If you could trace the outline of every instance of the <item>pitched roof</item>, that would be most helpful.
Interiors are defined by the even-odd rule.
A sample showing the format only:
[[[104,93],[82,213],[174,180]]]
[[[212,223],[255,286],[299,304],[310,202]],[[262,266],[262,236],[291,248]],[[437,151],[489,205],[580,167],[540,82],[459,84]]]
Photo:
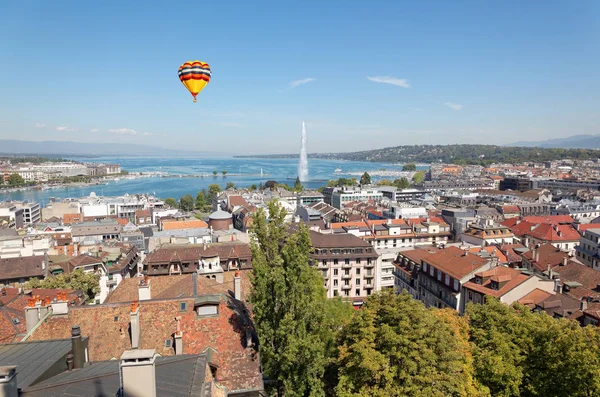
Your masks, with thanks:
[[[475,247],[469,248],[469,252],[478,255],[485,254],[484,257],[488,255],[496,257],[500,263],[508,263],[508,260],[505,254],[495,246],[488,246],[484,247]]]
[[[232,390],[254,389],[262,387],[262,376],[256,350],[245,346],[247,330],[253,331],[248,312],[243,303],[218,294],[218,315],[206,317],[198,316],[194,308],[197,300],[201,301],[203,297],[184,297],[176,299],[141,301],[139,305],[140,341],[140,349],[154,349],[162,356],[174,356],[174,348],[165,346],[165,340],[170,340],[177,327],[175,318],[180,317],[181,329],[183,333],[183,349],[185,354],[198,354],[211,347],[218,352],[216,363],[219,367],[216,381]],[[131,303],[115,303],[105,305],[94,305],[71,308],[68,316],[52,316],[38,326],[31,336],[30,340],[44,340],[70,337],[71,326],[78,324],[81,328],[82,335],[89,336],[89,361],[102,361],[120,357],[124,351],[132,349],[129,334]],[[186,304],[185,310],[181,311],[181,302]]]
[[[426,258],[432,254],[441,250],[436,247],[420,247],[414,249],[402,251],[399,252],[399,256],[403,256],[420,265],[422,259]]]
[[[149,278],[151,297],[153,299],[160,299],[175,298],[179,296],[193,296],[193,274],[186,274],[184,275],[179,275],[157,276]],[[139,299],[138,291],[140,282],[144,278],[138,277],[123,279],[113,291],[106,297],[105,303],[131,302]]]
[[[199,219],[192,219],[188,220],[184,220],[180,221],[174,220],[170,220],[162,221],[162,230],[176,230],[180,229],[201,228],[207,228],[209,224]]]
[[[503,266],[497,266],[482,274],[478,273],[475,275],[484,279],[481,284],[471,281],[464,284],[464,287],[484,294],[489,296],[493,296],[499,298],[507,293],[533,276],[527,275],[518,270]],[[506,283],[498,289],[492,289],[492,280],[496,283]]]
[[[0,366],[17,365],[17,386],[21,389],[25,389],[42,377],[44,373],[63,359],[64,363],[61,362],[62,366],[59,370],[67,370],[65,355],[72,349],[71,337],[67,339],[62,339],[47,341],[41,341],[21,343],[13,343],[0,345]]]
[[[554,226],[550,224],[540,224],[529,232],[525,233],[525,235],[533,237],[537,239],[550,242],[569,241],[579,241],[580,236],[578,232],[570,225],[562,225]]]
[[[144,264],[162,263],[170,262],[175,260],[184,261],[192,261],[207,257],[214,257],[219,256],[221,262],[230,258],[234,258],[247,259],[251,258],[251,250],[249,244],[238,242],[228,242],[226,243],[214,243],[205,246],[196,244],[178,245],[163,245],[147,255],[144,260]]]
[[[550,215],[548,216],[529,216],[523,217],[523,220],[531,223],[542,224],[549,224],[553,225],[566,224],[572,224],[574,221],[572,217],[568,215]]]
[[[367,247],[372,248],[371,244],[354,235],[346,233],[326,234],[319,233],[311,230],[310,235],[313,247],[318,248],[335,248],[358,247]]]
[[[514,235],[519,237],[524,235],[528,233],[534,228],[538,225],[526,221],[522,221],[515,224],[515,225],[511,227],[509,226]]]
[[[552,295],[537,304],[536,307],[543,310],[547,313],[552,316],[557,315],[563,317],[567,317],[579,310],[580,306],[580,301],[567,295],[563,294],[555,294],[557,295]]]
[[[531,308],[533,308],[538,304],[552,295],[552,293],[536,288],[518,300],[518,303],[525,305]]]
[[[514,205],[505,205],[501,207],[503,215],[504,214],[509,214],[520,213],[518,206]]]
[[[110,396],[120,395],[121,383],[119,361],[115,360],[95,363],[80,369],[64,372],[23,391],[22,395],[28,397],[44,397],[48,396],[61,397],[69,397],[76,396],[87,397]],[[207,354],[201,355],[183,355],[171,357],[156,357],[155,371],[156,392],[158,396],[186,397],[190,396],[223,397],[227,394],[225,390],[212,386],[212,382],[207,370]]]
[[[129,222],[129,219],[127,218],[116,218],[117,223],[122,226],[126,226]]]
[[[144,217],[149,217],[151,216],[151,212],[150,209],[144,209],[140,210],[136,210],[135,215],[135,216],[139,218]]]
[[[567,289],[563,287],[563,291],[576,298],[582,298],[587,296],[600,297],[600,291],[598,287],[600,284],[600,272],[575,261],[569,261],[566,265],[553,267],[553,274],[555,278],[559,278],[563,284],[570,282],[573,282],[581,284],[581,286],[571,288],[567,286]]]
[[[27,279],[31,277],[41,277],[45,274],[43,268],[45,264],[45,256],[25,256],[24,257],[8,258],[0,259],[0,280],[9,280],[22,278]]]
[[[450,246],[425,258],[424,261],[441,271],[459,280],[476,270],[485,264],[487,260],[473,254],[464,251],[458,247]]]
[[[530,250],[521,255],[526,259],[537,269],[541,272],[547,271],[548,265],[553,268],[559,265],[563,262],[564,258],[569,258],[568,253],[564,252],[550,244],[546,243],[540,245],[537,249],[537,253],[538,259],[534,261],[533,254],[533,250]]]

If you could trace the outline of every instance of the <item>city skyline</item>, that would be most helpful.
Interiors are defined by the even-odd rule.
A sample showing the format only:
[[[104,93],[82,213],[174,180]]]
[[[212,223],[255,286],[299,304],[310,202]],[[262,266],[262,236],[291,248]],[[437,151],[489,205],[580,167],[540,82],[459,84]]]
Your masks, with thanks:
[[[268,5],[204,6],[198,11],[207,14],[198,24],[185,21],[176,7],[111,3],[94,4],[62,3],[69,13],[48,4],[10,4],[3,6],[1,86],[4,94],[0,99],[0,139],[49,140],[92,142],[141,143],[175,149],[182,147],[235,154],[248,153],[297,153],[297,127],[304,119],[311,132],[310,152],[343,152],[410,144],[492,143],[496,144],[598,133],[599,77],[598,27],[592,22],[600,7],[592,1],[573,4],[444,4],[435,2],[424,4],[349,3],[342,9],[332,5],[294,6]],[[195,104],[176,76],[178,64],[197,58],[210,64],[214,77]]]

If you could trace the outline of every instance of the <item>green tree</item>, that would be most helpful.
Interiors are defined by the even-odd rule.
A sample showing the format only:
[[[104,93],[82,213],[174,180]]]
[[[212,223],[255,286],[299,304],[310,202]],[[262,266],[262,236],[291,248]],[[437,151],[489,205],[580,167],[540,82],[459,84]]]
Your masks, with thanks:
[[[389,290],[370,296],[366,303],[341,331],[339,341],[339,379],[335,391],[337,397],[372,396],[380,397],[395,396],[485,396],[485,390],[474,380],[468,338],[468,324],[455,313],[443,311],[435,313],[407,294],[396,295],[393,291]]]
[[[388,179],[382,179],[377,182],[377,186],[393,186],[394,184],[395,183]]]
[[[402,171],[416,171],[416,165],[411,163],[412,164],[407,164],[403,165]]]
[[[413,183],[420,183],[424,180],[425,176],[425,171],[422,170],[415,173],[412,178]]]
[[[8,176],[8,185],[11,186],[19,186],[24,184],[26,182],[25,181],[19,174],[15,173],[12,174]]]
[[[220,186],[217,184],[210,184],[208,187],[209,196],[213,197],[216,196],[222,191]]]
[[[177,208],[177,201],[173,198],[168,198],[166,199],[165,200],[165,204],[172,208]]]
[[[290,235],[284,220],[287,212],[276,202],[270,202],[268,207],[269,221],[261,208],[254,217],[253,229],[255,237],[252,243],[253,264],[251,301],[257,332],[260,342],[260,355],[265,374],[276,383],[276,392],[278,396],[324,396],[324,386],[323,377],[328,361],[326,355],[329,341],[333,340],[333,332],[330,321],[325,315],[328,311],[326,298],[321,275],[309,265],[311,245],[308,229],[301,225],[298,232]]]
[[[214,176],[216,176],[218,172],[218,171],[215,170],[212,172]]]
[[[25,284],[25,288],[36,288],[59,289],[67,289],[80,290],[88,296],[89,301],[93,301],[96,294],[100,293],[100,288],[99,284],[100,276],[95,273],[85,273],[82,269],[78,269],[69,274],[60,274],[56,276],[49,277],[43,280],[32,278]]]
[[[366,172],[364,172],[360,179],[360,184],[363,185],[370,185],[371,183],[371,179],[370,175]]]
[[[227,171],[226,170],[222,170],[221,172],[224,177],[227,173]]]
[[[179,201],[180,207],[183,211],[192,211],[194,208],[195,203],[193,197],[189,194],[184,195],[186,196],[181,197]]]
[[[257,186],[256,184],[252,184],[248,189],[249,191],[253,191],[257,190]]]
[[[201,211],[205,211],[207,204],[207,202],[206,191],[204,190],[198,192],[196,197],[195,204],[195,208]]]
[[[394,185],[395,186],[400,189],[405,189],[409,188],[411,184],[410,184],[409,180],[405,177],[401,177],[403,178],[395,179],[393,183]]]
[[[303,187],[299,177],[297,177],[295,182],[293,190],[296,192],[301,192],[303,189]]]
[[[232,182],[228,182],[226,185],[226,186],[225,190],[234,189],[235,189],[235,184]]]

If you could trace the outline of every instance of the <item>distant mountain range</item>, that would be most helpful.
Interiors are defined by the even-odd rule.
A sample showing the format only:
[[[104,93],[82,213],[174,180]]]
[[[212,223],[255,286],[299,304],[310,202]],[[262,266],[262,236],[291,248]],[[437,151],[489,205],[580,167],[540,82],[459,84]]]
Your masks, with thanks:
[[[583,149],[596,149],[600,148],[600,135],[576,135],[564,138],[558,138],[541,141],[523,141],[515,142],[505,146],[520,147],[530,147],[553,148]]]
[[[208,156],[212,157],[225,155],[220,153],[209,153],[190,150],[174,150],[141,144],[93,143],[89,143],[65,141],[40,141],[0,140],[0,154],[11,155],[17,154],[28,155],[37,155],[63,157],[71,157],[118,156],[136,156],[161,157]]]

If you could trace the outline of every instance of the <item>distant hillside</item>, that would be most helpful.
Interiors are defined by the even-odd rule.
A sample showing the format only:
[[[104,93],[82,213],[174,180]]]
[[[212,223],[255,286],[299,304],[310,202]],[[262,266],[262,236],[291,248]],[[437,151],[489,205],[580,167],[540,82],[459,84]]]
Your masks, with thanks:
[[[459,164],[480,164],[485,165],[495,162],[505,162],[512,163],[529,161],[538,162],[567,158],[578,159],[600,158],[600,150],[578,149],[565,149],[522,147],[509,147],[489,145],[473,145],[461,144],[459,145],[417,145],[390,147],[381,149],[344,153],[317,153],[309,154],[308,158],[323,159],[379,162],[398,163],[430,163],[439,162]],[[264,158],[298,158],[297,154],[283,155],[250,156]]]
[[[42,155],[46,156],[67,157],[79,156],[83,157],[104,156],[147,156],[166,157],[198,156],[207,155],[205,153],[188,150],[173,150],[141,144],[92,143],[75,142],[67,141],[45,141],[39,142],[15,140],[0,140],[0,154],[5,154],[12,155],[16,154],[31,155]],[[210,155],[214,156],[219,154],[211,153]]]
[[[553,139],[541,141],[521,141],[506,145],[509,146],[535,147],[548,148],[569,148],[592,149],[596,149],[600,148],[600,135],[576,135],[571,137]]]

